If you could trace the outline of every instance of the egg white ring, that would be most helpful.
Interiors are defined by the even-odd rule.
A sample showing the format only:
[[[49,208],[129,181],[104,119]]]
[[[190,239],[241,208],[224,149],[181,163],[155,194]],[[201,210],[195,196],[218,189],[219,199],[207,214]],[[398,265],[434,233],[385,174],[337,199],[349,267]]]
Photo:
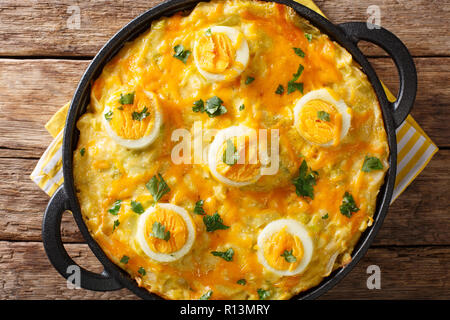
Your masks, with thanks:
[[[191,217],[187,211],[183,208],[169,203],[159,203],[154,206],[147,209],[139,218],[137,229],[136,237],[141,248],[148,257],[156,261],[161,262],[170,262],[175,261],[181,258],[188,253],[191,249],[195,240],[195,230],[193,221]],[[145,238],[146,222],[147,219],[158,207],[164,209],[174,211],[182,217],[186,225],[188,232],[188,236],[186,242],[180,250],[168,254],[156,252],[151,250]]]
[[[313,243],[309,234],[305,227],[297,221],[292,219],[281,219],[270,222],[258,235],[257,243],[258,249],[257,253],[259,262],[267,269],[273,273],[282,276],[292,276],[303,272],[310,262],[311,260],[314,248]],[[297,237],[301,240],[303,248],[303,253],[302,260],[294,270],[278,270],[270,266],[264,255],[264,243],[275,233],[281,231],[285,226],[287,232],[292,235]]]
[[[240,75],[244,71],[248,64],[249,56],[249,49],[247,41],[244,36],[240,46],[236,51],[235,61],[240,63],[244,66],[242,69],[234,67],[233,70],[237,72],[234,78]],[[218,74],[205,71],[201,68],[199,63],[196,58],[199,45],[199,40],[197,40],[194,46],[194,61],[197,68],[200,73],[208,80],[215,82],[217,82],[225,80],[225,76],[222,74]],[[232,27],[220,26],[215,26],[210,28],[211,33],[224,33],[231,41],[233,45],[237,42],[238,37],[241,32]]]
[[[223,144],[229,139],[236,137],[248,136],[251,137],[255,135],[254,131],[247,127],[243,126],[233,126],[222,130],[216,135],[213,141],[210,145],[208,153],[208,164],[211,174],[219,181],[231,186],[236,187],[240,187],[248,185],[253,183],[257,181],[262,175],[260,170],[257,176],[252,179],[245,181],[237,182],[225,177],[218,172],[216,168],[216,161],[220,150]]]
[[[348,107],[343,100],[336,101],[332,96],[327,89],[323,88],[318,90],[311,91],[302,97],[298,100],[294,109],[295,125],[299,124],[300,119],[300,114],[303,107],[306,103],[312,100],[322,100],[336,107],[338,112],[342,115],[342,123],[340,137],[339,141],[342,141],[347,134],[349,130],[351,123],[351,114],[347,112]],[[302,134],[300,130],[297,131],[310,143],[328,147],[334,144],[333,140],[327,143],[323,144],[318,144],[311,141],[306,138]]]
[[[154,112],[154,125],[152,131],[147,135],[139,139],[126,139],[119,136],[116,133],[111,127],[108,120],[107,121],[104,115],[111,111],[110,105],[115,103],[116,100],[118,100],[117,95],[113,95],[105,105],[105,107],[103,111],[102,118],[106,132],[115,142],[127,148],[132,149],[140,149],[144,148],[148,146],[154,142],[158,136],[160,128],[162,121],[162,115],[160,111],[156,105],[150,112]],[[157,101],[157,98],[155,94],[147,91],[143,92],[152,100]]]

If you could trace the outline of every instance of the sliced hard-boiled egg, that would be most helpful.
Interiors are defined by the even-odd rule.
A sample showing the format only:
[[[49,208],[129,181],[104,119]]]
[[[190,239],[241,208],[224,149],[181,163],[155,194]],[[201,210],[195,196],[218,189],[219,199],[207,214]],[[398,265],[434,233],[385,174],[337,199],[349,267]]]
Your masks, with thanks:
[[[258,260],[266,269],[280,276],[291,276],[296,275],[305,270],[311,260],[313,252],[313,242],[308,232],[300,222],[292,219],[280,219],[271,222],[261,231],[257,239],[258,253]]]
[[[336,146],[342,141],[347,134],[351,123],[351,111],[343,100],[337,101],[327,89],[323,88],[318,90],[311,91],[298,100],[294,109],[295,126],[302,137],[311,143],[323,146]]]
[[[219,181],[233,187],[240,187],[254,183],[261,177],[262,164],[258,159],[258,145],[255,131],[245,126],[232,126],[218,132],[209,148],[208,155],[208,164],[211,174]]]
[[[233,79],[238,76],[244,71],[248,64],[249,56],[249,50],[247,41],[242,33],[235,28],[223,26],[214,26],[204,31],[202,35],[197,40],[194,47],[194,61],[199,72],[207,79],[214,82]]]
[[[127,148],[134,149],[139,149],[144,148],[151,144],[158,136],[162,120],[162,115],[160,109],[158,98],[154,93],[142,90],[128,91],[117,91],[106,101],[102,117],[106,131],[111,138],[117,143]]]
[[[139,218],[137,229],[136,238],[143,252],[150,258],[159,262],[169,262],[177,260],[181,258],[189,252],[194,242],[196,236],[193,219],[184,208],[168,203],[159,203],[145,211]]]

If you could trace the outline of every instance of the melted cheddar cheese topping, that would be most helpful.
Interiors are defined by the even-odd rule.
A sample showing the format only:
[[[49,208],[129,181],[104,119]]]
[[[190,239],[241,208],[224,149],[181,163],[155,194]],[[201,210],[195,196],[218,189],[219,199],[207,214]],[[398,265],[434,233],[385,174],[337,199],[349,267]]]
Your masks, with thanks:
[[[361,234],[371,223],[378,193],[388,166],[389,150],[380,107],[376,95],[365,74],[347,51],[289,8],[277,3],[248,0],[214,0],[198,4],[189,14],[179,13],[153,21],[149,29],[124,46],[105,66],[99,77],[93,82],[89,105],[76,124],[80,134],[77,148],[73,153],[75,187],[85,223],[93,237],[111,260],[122,268],[144,288],[167,299],[197,299],[211,290],[211,299],[259,299],[262,289],[272,299],[287,299],[318,284],[334,270],[349,263],[353,249]],[[278,172],[260,176],[261,169],[267,164],[259,158],[259,149],[241,148],[235,136],[230,139],[235,148],[222,140],[213,163],[218,173],[232,181],[251,181],[244,185],[229,185],[212,175],[206,155],[215,138],[207,130],[221,131],[238,126],[259,129],[279,130],[279,149]],[[174,161],[172,152],[180,143],[178,129],[192,138],[184,154],[192,161]],[[366,156],[377,158],[383,168],[367,172],[361,170]],[[226,147],[244,162],[230,165],[222,161]],[[120,96],[134,92],[134,101],[127,104],[120,103]],[[219,31],[231,27],[238,36],[234,40]],[[309,183],[313,193],[306,197],[301,183]],[[212,96],[220,98],[220,110],[209,102]],[[193,152],[198,140],[203,140],[204,150]],[[199,122],[202,129],[200,136],[194,136]],[[148,136],[152,137],[140,145],[135,142]],[[205,77],[205,72],[225,77]],[[278,226],[270,232],[266,228],[274,223]],[[129,257],[127,264],[120,263],[123,256]],[[203,110],[193,103],[204,102]],[[302,162],[308,165],[301,174]],[[256,163],[249,160],[257,155]]]

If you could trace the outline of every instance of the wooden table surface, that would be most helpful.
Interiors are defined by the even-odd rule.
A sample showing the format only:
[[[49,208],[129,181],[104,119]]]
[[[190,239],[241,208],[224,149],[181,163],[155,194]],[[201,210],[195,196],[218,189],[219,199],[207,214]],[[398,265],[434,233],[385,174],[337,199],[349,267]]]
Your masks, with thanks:
[[[41,221],[49,197],[30,180],[29,175],[51,139],[43,125],[59,107],[70,100],[76,85],[89,62],[106,40],[133,18],[160,1],[156,0],[41,1],[29,0],[0,0],[0,299],[137,299],[132,293],[125,289],[107,293],[67,289],[65,281],[50,264],[43,250],[41,239]],[[368,253],[345,279],[322,297],[330,299],[450,299],[450,182],[450,107],[450,5],[448,1],[424,0],[317,0],[318,4],[332,22],[366,21],[368,6],[378,5],[381,11],[381,25],[397,34],[410,49],[417,66],[419,86],[417,98],[412,115],[440,149],[426,168],[390,208],[386,220]],[[62,230],[65,246],[76,261],[90,270],[101,271],[101,266],[85,244],[70,214],[64,214]],[[363,44],[362,48],[384,82],[396,93],[398,79],[393,63],[384,52],[374,46]],[[381,290],[369,290],[366,285],[368,275],[365,271],[369,265],[379,265],[381,272]],[[73,5],[79,6],[81,21],[79,29],[68,28],[68,20],[74,11]]]

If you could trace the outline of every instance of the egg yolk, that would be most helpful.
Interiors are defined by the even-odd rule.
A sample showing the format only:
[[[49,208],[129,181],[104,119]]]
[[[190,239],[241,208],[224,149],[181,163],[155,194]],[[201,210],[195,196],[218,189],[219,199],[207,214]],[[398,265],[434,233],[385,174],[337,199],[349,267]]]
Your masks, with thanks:
[[[301,109],[299,117],[299,130],[306,139],[317,144],[324,144],[333,143],[334,146],[339,143],[342,124],[342,116],[333,105],[323,100],[316,99],[308,101]],[[319,118],[320,112],[326,117]]]
[[[188,237],[188,231],[187,226],[183,218],[177,213],[175,211],[159,208],[152,213],[147,219],[145,225],[145,237],[150,249],[154,252],[168,254],[178,251],[185,245]],[[164,227],[164,233],[170,232],[168,240],[158,238],[153,233],[153,226],[156,222],[160,224]]]
[[[201,68],[205,71],[213,73],[222,73],[233,65],[235,58],[235,49],[230,39],[227,35],[220,33],[214,33],[209,36],[202,36],[199,40],[198,45],[197,56],[196,58]]]
[[[265,259],[270,266],[277,270],[285,271],[289,270],[290,271],[294,270],[298,265],[302,259],[304,252],[301,240],[296,236],[294,236],[287,232],[285,227],[280,231],[275,233],[265,242],[263,250]]]
[[[246,137],[243,139],[234,138],[225,141],[220,148],[216,161],[216,169],[219,174],[235,182],[243,182],[251,180],[258,176],[260,172],[261,166],[257,156],[257,141],[250,142],[250,138]]]
[[[111,120],[109,120],[109,125],[118,136],[125,139],[132,139],[137,140],[151,133],[154,126],[156,101],[151,100],[145,93],[136,92],[135,95],[133,104],[127,104],[123,105],[119,104],[112,110]]]

